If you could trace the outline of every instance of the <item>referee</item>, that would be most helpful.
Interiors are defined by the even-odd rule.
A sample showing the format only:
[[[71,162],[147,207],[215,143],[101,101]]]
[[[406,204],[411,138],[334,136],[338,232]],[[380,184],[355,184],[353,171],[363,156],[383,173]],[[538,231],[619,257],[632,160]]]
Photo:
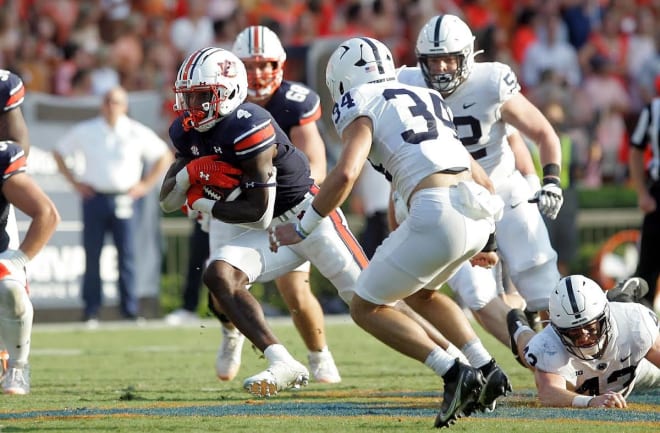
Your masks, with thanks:
[[[643,302],[657,311],[660,310],[660,297],[656,294],[657,280],[660,274],[660,260],[658,260],[658,253],[660,249],[660,210],[657,205],[660,201],[660,93],[659,91],[655,98],[642,110],[631,138],[631,148],[629,158],[629,168],[631,180],[638,197],[638,205],[644,214],[641,230],[641,240],[639,260],[635,275],[644,279],[648,282],[649,290]],[[646,162],[645,154],[648,145],[652,157]],[[660,79],[656,79],[656,88],[660,90]]]

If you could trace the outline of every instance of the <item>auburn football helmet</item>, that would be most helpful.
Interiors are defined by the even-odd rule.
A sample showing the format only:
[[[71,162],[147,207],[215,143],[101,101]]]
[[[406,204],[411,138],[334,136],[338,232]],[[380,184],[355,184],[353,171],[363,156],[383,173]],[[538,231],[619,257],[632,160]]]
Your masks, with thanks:
[[[209,47],[195,51],[187,57],[179,68],[174,86],[175,98],[174,110],[179,114],[184,114],[184,128],[188,129],[192,128],[201,132],[208,130],[224,117],[233,112],[239,105],[245,101],[247,94],[247,79],[245,67],[239,58],[231,52],[221,48]]]

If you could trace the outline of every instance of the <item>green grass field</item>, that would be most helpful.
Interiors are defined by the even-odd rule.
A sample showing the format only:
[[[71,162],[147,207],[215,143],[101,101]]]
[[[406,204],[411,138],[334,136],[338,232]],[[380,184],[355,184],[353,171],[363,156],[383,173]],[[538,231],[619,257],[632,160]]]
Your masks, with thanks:
[[[169,328],[155,322],[137,328],[108,324],[94,331],[73,325],[39,325],[33,333],[32,374],[32,393],[27,396],[0,396],[0,432],[283,432],[287,433],[340,432],[408,432],[435,431],[432,426],[441,400],[443,382],[424,366],[395,352],[368,335],[343,316],[327,318],[328,340],[343,378],[341,385],[324,385],[313,383],[300,391],[287,391],[269,399],[255,399],[241,389],[242,379],[265,368],[265,362],[247,344],[244,348],[242,369],[236,381],[225,383],[216,380],[213,366],[220,337],[219,325],[210,320],[197,327]],[[514,362],[509,350],[488,336],[483,336],[483,341],[513,380],[514,394],[500,401],[495,412],[461,419],[448,430],[462,432],[534,432],[648,432],[660,430],[660,391],[634,396],[627,410],[564,410],[540,408],[535,400],[532,375]],[[277,319],[272,323],[283,342],[299,360],[306,362],[306,351],[289,319]]]

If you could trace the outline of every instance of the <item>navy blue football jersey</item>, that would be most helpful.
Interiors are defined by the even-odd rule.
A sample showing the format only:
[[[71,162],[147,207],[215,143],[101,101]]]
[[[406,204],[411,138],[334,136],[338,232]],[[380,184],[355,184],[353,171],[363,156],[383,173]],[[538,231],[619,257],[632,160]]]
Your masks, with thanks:
[[[15,74],[6,70],[0,69],[0,106],[3,112],[7,112],[20,106],[24,100],[25,90],[22,80]]]
[[[288,137],[292,127],[301,125],[318,120],[321,116],[320,96],[314,91],[301,83],[287,81],[283,81],[265,106]]]
[[[2,174],[1,180],[2,184],[13,175],[26,171],[26,158],[23,150],[18,144],[13,141],[0,141],[0,170]],[[10,204],[0,189],[0,251],[4,251],[8,248],[9,242],[9,236],[6,229]]]
[[[272,164],[277,168],[277,188],[274,213],[277,217],[300,202],[313,184],[310,174],[309,163],[305,155],[292,144],[287,136],[267,110],[255,104],[246,102],[207,131],[201,132],[191,129],[186,131],[183,126],[183,116],[179,116],[171,125],[169,131],[170,138],[176,150],[176,157],[191,158],[210,155],[220,155],[223,160],[240,168],[242,161],[252,158],[273,146],[277,146],[277,152]]]

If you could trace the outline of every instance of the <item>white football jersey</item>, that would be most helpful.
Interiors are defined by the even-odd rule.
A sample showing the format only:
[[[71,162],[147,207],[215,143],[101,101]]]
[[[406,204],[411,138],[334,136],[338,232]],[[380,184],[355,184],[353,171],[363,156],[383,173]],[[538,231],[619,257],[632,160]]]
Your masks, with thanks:
[[[453,93],[444,99],[452,111],[455,123],[461,142],[486,171],[497,187],[501,180],[508,178],[513,172],[515,168],[514,156],[506,139],[507,133],[506,124],[501,118],[500,107],[521,90],[516,76],[509,66],[496,62],[485,62],[475,63],[469,76]],[[401,68],[398,73],[398,81],[416,86],[427,87],[421,70],[418,66],[411,68]]]
[[[345,127],[358,117],[365,116],[370,118],[373,124],[373,143],[368,159],[374,167],[392,181],[393,186],[407,203],[412,191],[422,179],[433,173],[449,169],[460,170],[471,167],[468,153],[457,137],[450,112],[444,103],[440,94],[433,89],[422,89],[393,81],[379,84],[365,84],[352,89],[343,94],[340,102],[335,104],[331,115],[340,137]]]
[[[532,338],[525,349],[525,356],[530,365],[542,371],[561,375],[576,393],[587,395],[600,395],[608,391],[620,392],[625,396],[632,390],[637,373],[636,369],[649,350],[659,334],[657,317],[654,312],[640,304],[610,302],[610,322],[612,329],[610,339],[603,356],[599,359],[587,361],[580,359],[569,353],[552,327],[548,326]]]

